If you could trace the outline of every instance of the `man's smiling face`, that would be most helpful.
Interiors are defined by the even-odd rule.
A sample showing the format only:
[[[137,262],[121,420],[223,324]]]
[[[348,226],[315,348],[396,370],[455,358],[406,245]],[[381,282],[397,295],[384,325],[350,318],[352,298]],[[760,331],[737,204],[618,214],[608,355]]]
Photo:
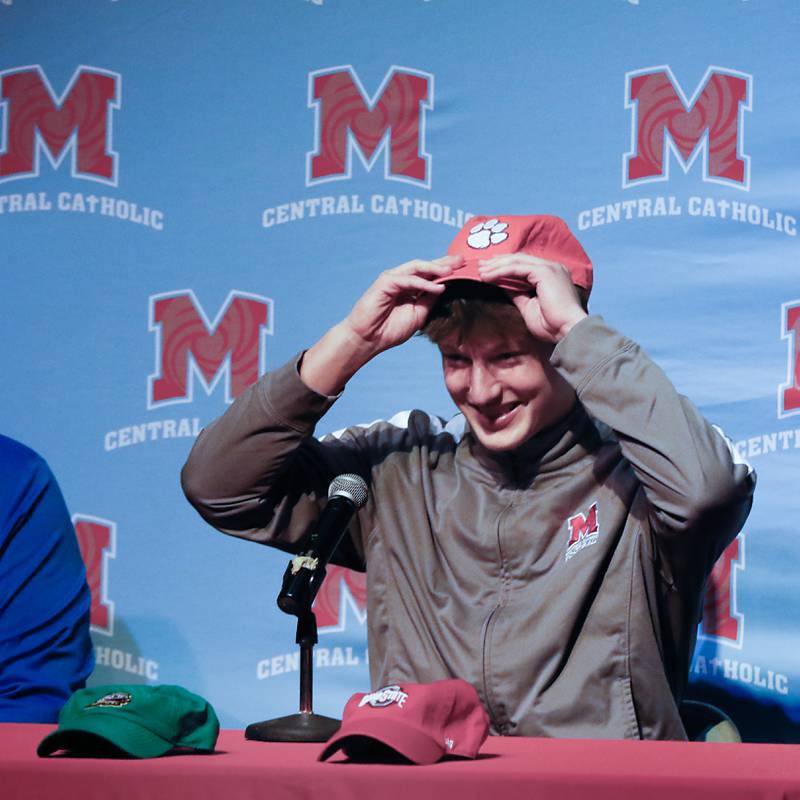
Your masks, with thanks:
[[[540,431],[556,422],[569,411],[575,400],[574,391],[550,364],[551,345],[539,341],[527,332],[519,329],[505,333],[478,323],[459,341],[454,334],[438,342],[441,353],[445,384],[455,404],[464,415],[474,435],[487,449],[498,452],[514,450]]]

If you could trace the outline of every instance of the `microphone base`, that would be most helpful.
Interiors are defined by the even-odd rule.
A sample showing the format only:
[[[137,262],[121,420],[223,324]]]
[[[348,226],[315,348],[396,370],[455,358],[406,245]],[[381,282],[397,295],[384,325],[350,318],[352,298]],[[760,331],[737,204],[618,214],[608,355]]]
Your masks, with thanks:
[[[326,741],[339,730],[342,721],[310,712],[300,712],[294,714],[270,720],[249,724],[245,731],[245,738],[249,740],[277,742],[313,742],[321,743]]]

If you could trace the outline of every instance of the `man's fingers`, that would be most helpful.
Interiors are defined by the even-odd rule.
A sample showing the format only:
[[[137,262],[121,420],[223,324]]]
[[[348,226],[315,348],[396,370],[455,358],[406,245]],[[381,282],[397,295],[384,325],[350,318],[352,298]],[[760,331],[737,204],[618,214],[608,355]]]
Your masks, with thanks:
[[[433,276],[443,276],[449,274],[455,268],[461,264],[464,260],[462,256],[445,256],[440,258],[428,261],[429,260],[416,259],[405,263],[393,269],[387,270],[387,274],[398,275],[396,274],[405,275],[411,274]]]
[[[521,292],[528,293],[538,285],[541,275],[529,266],[510,265],[491,269],[480,269],[479,273],[482,280],[488,283],[497,284],[503,284],[507,291],[512,285]]]
[[[439,294],[445,290],[445,285],[427,279],[419,275],[394,275],[392,283],[398,294],[406,292],[417,292],[427,294]]]
[[[538,310],[539,304],[538,299],[530,297],[530,295],[519,292],[515,292],[513,293],[509,292],[512,302],[521,313],[527,308],[533,307]],[[528,304],[536,304],[532,306]]]
[[[490,266],[479,266],[479,274],[482,279],[490,282],[505,278],[514,278],[524,282],[535,285],[536,281],[536,269],[531,265],[509,262]]]
[[[482,279],[488,282],[497,282],[503,279],[513,278],[523,280],[532,287],[536,288],[545,281],[549,283],[553,281],[557,283],[565,281],[571,284],[572,280],[569,272],[562,264],[528,256],[518,259],[513,255],[507,257],[501,256],[479,265],[479,273]],[[529,261],[532,257],[536,261]]]
[[[520,277],[535,273],[535,266],[518,264],[509,263],[511,264],[488,267],[479,267],[479,273],[482,277],[486,277],[500,275],[518,276]]]
[[[507,266],[520,266],[528,268],[542,266],[560,266],[555,262],[532,255],[520,253],[512,253],[510,254],[500,255],[478,261],[479,270],[488,269],[503,268]]]

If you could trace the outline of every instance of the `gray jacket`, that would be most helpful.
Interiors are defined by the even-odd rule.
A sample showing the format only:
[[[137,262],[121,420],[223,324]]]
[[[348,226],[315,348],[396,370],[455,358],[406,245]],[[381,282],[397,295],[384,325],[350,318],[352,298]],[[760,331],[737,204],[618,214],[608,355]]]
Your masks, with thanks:
[[[579,401],[561,422],[540,433],[512,454],[487,452],[466,428],[460,415],[447,424],[420,411],[316,440],[313,427],[335,400],[316,394],[301,382],[295,361],[267,375],[238,398],[225,414],[200,434],[182,474],[185,493],[204,518],[223,532],[293,551],[320,512],[332,477],[354,471],[367,480],[371,492],[338,554],[338,563],[368,572],[368,635],[372,687],[460,676],[475,685],[489,714],[493,733],[532,736],[685,739],[677,707],[684,690],[701,613],[704,583],[717,557],[742,527],[750,507],[756,478],[748,465],[737,460],[726,439],[674,387],[640,348],[593,316],[579,323],[556,348],[550,361],[575,390]]]

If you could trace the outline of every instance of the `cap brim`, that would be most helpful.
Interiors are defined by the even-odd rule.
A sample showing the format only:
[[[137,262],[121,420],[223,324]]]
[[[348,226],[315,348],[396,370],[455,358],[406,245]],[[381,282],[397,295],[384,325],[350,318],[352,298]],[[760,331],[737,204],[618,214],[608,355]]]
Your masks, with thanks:
[[[347,740],[356,736],[369,738],[388,746],[417,765],[433,764],[445,754],[445,747],[439,744],[429,735],[418,729],[397,720],[376,719],[364,719],[345,724],[327,743],[317,760],[324,761],[337,751],[346,747]]]
[[[534,289],[528,282],[520,278],[505,278],[495,282],[484,281],[479,272],[477,259],[469,259],[465,261],[463,266],[456,269],[448,275],[440,277],[435,280],[436,283],[445,283],[461,280],[496,286],[511,292],[530,292]]]
[[[163,755],[174,747],[173,743],[159,736],[137,724],[120,717],[111,718],[98,716],[82,720],[80,724],[58,729],[44,738],[37,747],[37,755],[47,756],[61,749],[83,755],[108,755],[108,748],[101,743],[105,742],[136,758],[149,758]]]

